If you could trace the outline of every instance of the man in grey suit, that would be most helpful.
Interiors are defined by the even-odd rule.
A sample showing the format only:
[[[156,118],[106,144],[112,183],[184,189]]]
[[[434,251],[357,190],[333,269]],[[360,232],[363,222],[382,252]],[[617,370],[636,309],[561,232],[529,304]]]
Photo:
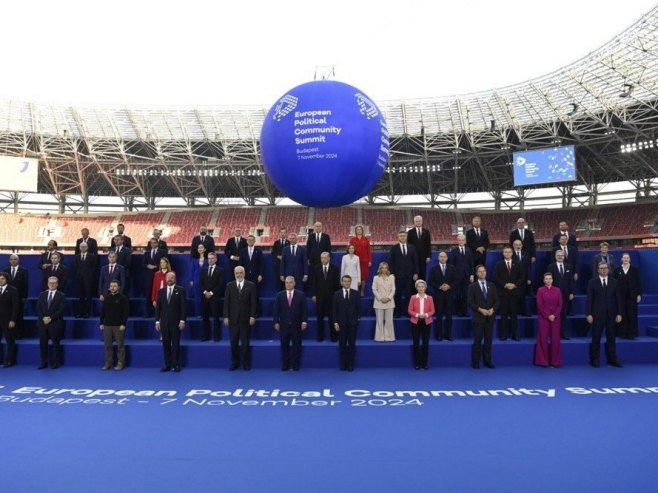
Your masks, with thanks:
[[[245,268],[237,265],[234,269],[235,280],[226,285],[223,311],[224,315],[224,325],[229,327],[231,350],[231,363],[228,371],[233,371],[237,369],[241,360],[243,369],[248,372],[251,368],[249,343],[251,327],[255,325],[257,314],[257,301],[256,286],[252,282],[245,280]]]
[[[486,268],[482,265],[478,265],[476,269],[477,280],[468,287],[468,305],[472,311],[473,332],[474,340],[472,347],[472,366],[475,370],[480,368],[480,359],[482,358],[486,367],[494,369],[495,367],[492,361],[492,351],[493,331],[495,319],[495,313],[499,304],[498,296],[495,284],[486,280]],[[484,346],[482,343],[484,338]]]

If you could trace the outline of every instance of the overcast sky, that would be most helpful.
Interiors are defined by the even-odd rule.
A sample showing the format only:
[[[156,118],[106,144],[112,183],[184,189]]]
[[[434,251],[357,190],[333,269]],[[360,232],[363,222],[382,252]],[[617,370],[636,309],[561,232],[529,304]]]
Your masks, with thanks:
[[[318,67],[334,67],[335,79],[355,85],[376,101],[450,95],[500,87],[543,75],[581,58],[623,31],[656,5],[655,0],[633,0],[622,3],[606,0],[497,1],[474,0],[454,2],[407,0],[336,0],[319,2],[314,0],[150,1],[26,1],[3,2],[0,29],[3,67],[0,82],[0,98],[90,106],[94,105],[167,106],[257,104],[269,106],[290,88],[313,79]]]

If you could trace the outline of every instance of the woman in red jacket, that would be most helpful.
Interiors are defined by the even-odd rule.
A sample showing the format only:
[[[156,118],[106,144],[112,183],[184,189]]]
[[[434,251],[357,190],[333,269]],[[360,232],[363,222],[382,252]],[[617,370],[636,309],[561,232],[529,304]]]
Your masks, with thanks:
[[[413,342],[414,364],[416,370],[421,368],[428,369],[429,338],[433,317],[435,310],[432,297],[426,294],[426,284],[424,280],[418,279],[415,284],[417,294],[412,296],[409,301],[408,309],[411,325]],[[422,338],[422,347],[420,347],[420,341]]]
[[[355,236],[350,239],[350,245],[354,245],[355,249],[355,255],[359,258],[360,264],[361,281],[360,286],[360,295],[364,297],[366,282],[369,276],[369,269],[372,265],[372,255],[370,241],[364,234],[364,227],[361,225],[355,225]]]
[[[153,282],[151,297],[154,308],[157,302],[158,294],[160,289],[166,286],[166,277],[167,273],[172,272],[171,267],[169,260],[165,257],[160,259],[159,267],[158,271],[155,272]]]

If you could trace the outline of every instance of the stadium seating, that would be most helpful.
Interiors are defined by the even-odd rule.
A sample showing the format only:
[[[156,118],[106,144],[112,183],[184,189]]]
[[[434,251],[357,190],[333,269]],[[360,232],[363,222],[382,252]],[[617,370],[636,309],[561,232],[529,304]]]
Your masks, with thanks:
[[[357,224],[357,209],[352,207],[342,207],[344,208],[320,209],[315,209],[314,222],[318,221],[323,223],[324,231],[329,234],[333,245],[347,245],[349,242],[351,228]]]
[[[210,222],[213,211],[206,209],[199,209],[197,210],[191,210],[171,212],[163,232],[163,237],[167,242],[169,246],[190,246],[193,237],[199,233],[200,226],[205,225],[212,230],[214,226]],[[214,233],[217,234],[216,227]]]

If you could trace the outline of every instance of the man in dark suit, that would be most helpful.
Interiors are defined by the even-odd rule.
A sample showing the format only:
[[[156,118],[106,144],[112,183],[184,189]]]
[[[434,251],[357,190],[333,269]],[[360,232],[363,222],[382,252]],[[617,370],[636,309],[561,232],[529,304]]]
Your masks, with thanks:
[[[291,245],[287,237],[287,228],[279,228],[279,238],[274,242],[272,247],[271,254],[274,260],[274,276],[276,279],[277,291],[280,291],[284,289],[284,282],[280,278],[282,254],[285,247]]]
[[[568,247],[572,247],[577,248],[577,236],[573,233],[569,232],[568,225],[566,221],[559,221],[559,231],[553,236],[552,243],[552,250],[555,251],[560,244],[560,236],[567,236],[567,243]]]
[[[99,285],[98,285],[100,301],[103,301],[105,296],[109,291],[110,281],[115,280],[119,281],[120,292],[125,281],[125,276],[123,267],[117,263],[117,256],[116,252],[112,251],[107,254],[108,264],[102,267],[100,271]]]
[[[261,248],[255,246],[255,238],[252,234],[247,237],[247,247],[240,249],[239,262],[245,269],[245,278],[254,283],[258,288],[263,279],[263,253]]]
[[[577,245],[568,245],[569,240],[566,235],[561,235],[558,240],[559,242],[557,247],[553,249],[553,255],[559,250],[564,253],[564,262],[570,265],[572,269],[573,273],[573,277],[574,281],[578,280],[577,266],[578,254],[578,249]]]
[[[207,253],[208,267],[204,267],[201,272],[200,287],[202,294],[202,306],[203,332],[202,341],[206,341],[210,339],[210,317],[212,316],[213,325],[212,336],[214,341],[219,341],[221,338],[220,307],[220,298],[224,282],[223,275],[223,270],[217,263],[217,256],[215,252]]]
[[[28,296],[29,288],[29,281],[28,270],[20,265],[20,258],[16,253],[9,256],[9,266],[4,270],[10,274],[9,284],[18,290],[20,307],[19,305],[19,315],[15,332],[15,338],[18,339],[21,337],[23,328],[24,307]]]
[[[635,339],[638,335],[638,304],[641,302],[642,296],[641,278],[639,269],[631,264],[630,253],[624,253],[621,258],[622,264],[615,271],[614,276],[618,281],[623,301],[622,324],[617,328],[619,329],[618,336],[627,339]]]
[[[513,261],[519,264],[524,279],[522,284],[519,288],[518,299],[518,313],[528,317],[529,314],[528,309],[527,298],[531,293],[532,289],[531,270],[531,258],[529,253],[523,251],[521,239],[516,239],[513,243]]]
[[[229,261],[229,269],[231,273],[234,272],[234,268],[240,264],[240,250],[247,247],[247,242],[241,235],[241,228],[237,226],[234,230],[234,236],[228,238],[226,243],[224,252]]]
[[[395,276],[395,293],[394,297],[395,305],[394,315],[397,317],[403,316],[407,312],[406,308],[414,288],[414,284],[418,277],[419,268],[417,255],[414,246],[407,244],[407,232],[403,230],[398,232],[398,243],[391,247],[388,261],[391,273]]]
[[[61,255],[57,252],[53,252],[50,259],[51,263],[49,266],[44,269],[44,274],[46,277],[42,278],[46,283],[44,286],[42,283],[42,288],[45,290],[48,286],[48,278],[53,276],[58,278],[58,285],[60,290],[64,291],[66,284],[67,279],[68,271],[67,267],[61,262]]]
[[[490,242],[487,230],[481,228],[481,220],[480,216],[474,216],[472,219],[472,228],[466,232],[466,243],[473,253],[473,257],[474,265],[486,265],[486,252],[490,245]]]
[[[616,261],[614,256],[609,253],[609,244],[606,242],[602,242],[600,245],[600,253],[594,256],[593,264],[593,268],[592,272],[596,274],[598,270],[598,265],[602,262],[608,264],[608,272],[612,275],[615,271],[617,267]]]
[[[297,244],[297,236],[294,232],[289,234],[289,245],[283,249],[279,277],[282,282],[289,276],[293,276],[299,290],[303,285],[308,279],[308,269],[307,252],[306,248]]]
[[[200,256],[198,250],[198,245],[203,243],[206,248],[206,252],[215,251],[215,243],[213,237],[209,234],[206,226],[201,226],[200,229],[199,235],[193,237],[191,245],[190,253],[193,259],[198,259]]]
[[[43,369],[48,367],[48,344],[49,338],[52,342],[52,351],[51,368],[56,369],[62,364],[62,357],[61,340],[64,336],[65,323],[64,318],[66,299],[64,292],[58,290],[58,278],[52,275],[47,281],[48,289],[43,291],[39,296],[36,309],[37,313],[37,323],[40,346],[40,364],[38,369]]]
[[[511,334],[512,339],[516,341],[520,341],[518,329],[518,304],[519,288],[523,287],[524,279],[520,264],[514,263],[512,258],[513,254],[512,248],[507,244],[503,249],[503,260],[496,263],[494,271],[494,281],[498,294],[500,310],[500,317],[499,336],[500,340],[507,340]]]
[[[303,291],[295,289],[295,280],[291,275],[284,280],[286,289],[277,293],[273,309],[273,317],[274,327],[280,337],[282,360],[282,371],[294,370],[298,372],[300,365],[302,342],[302,333],[307,327],[308,318],[306,298]]]
[[[145,268],[144,287],[146,304],[145,307],[145,316],[150,317],[153,312],[153,307],[151,297],[154,276],[159,268],[161,259],[168,257],[167,250],[160,247],[160,244],[158,239],[154,237],[149,240],[149,247],[144,251],[143,258]]]
[[[511,231],[509,244],[514,245],[515,240],[520,240],[522,247],[522,251],[530,257],[530,263],[536,262],[536,245],[533,231],[526,227],[526,222],[524,218],[519,218],[517,221],[517,228]]]
[[[454,287],[457,281],[457,271],[453,265],[448,264],[448,253],[442,250],[439,254],[439,263],[430,269],[429,280],[429,284],[433,290],[433,299],[435,310],[435,338],[439,341],[445,339],[453,342],[452,327],[452,322],[454,299]]]
[[[563,302],[562,306],[560,332],[561,330],[561,339],[570,339],[567,327],[567,316],[570,311],[570,305],[574,298],[574,288],[573,271],[571,266],[564,262],[564,252],[558,249],[555,253],[555,262],[548,265],[548,272],[552,273],[554,286],[559,287],[562,294]]]
[[[592,327],[592,342],[590,346],[590,364],[594,367],[600,367],[600,346],[603,329],[605,329],[606,335],[605,351],[608,364],[617,367],[623,367],[616,356],[615,325],[622,321],[623,302],[621,292],[618,285],[618,281],[612,277],[608,276],[608,264],[603,262],[598,265],[598,275],[588,282],[587,293],[586,320]]]
[[[132,252],[130,248],[123,245],[124,237],[120,235],[116,235],[113,239],[114,245],[110,250],[116,252],[116,263],[123,267],[125,279],[125,284],[122,284],[121,293],[128,293],[128,287],[130,279]]]
[[[97,240],[89,236],[89,231],[86,227],[81,229],[81,238],[77,239],[75,249],[75,255],[79,255],[81,252],[80,245],[83,243],[87,245],[87,253],[95,255],[99,254],[98,253],[98,249]]]
[[[185,289],[181,286],[176,285],[176,274],[170,271],[166,276],[166,286],[159,290],[155,310],[155,326],[157,331],[161,333],[163,346],[164,360],[164,365],[161,369],[162,373],[172,370],[175,372],[180,372],[180,343],[181,331],[184,330],[186,322],[186,300]]]
[[[241,265],[234,268],[235,279],[226,286],[223,310],[224,314],[224,325],[229,327],[231,347],[231,358],[230,371],[237,369],[241,360],[243,369],[247,371],[251,370],[250,351],[250,329],[256,324],[257,310],[257,298],[255,285],[245,279],[245,270]]]
[[[48,270],[52,264],[51,257],[53,253],[58,253],[60,256],[60,263],[63,259],[63,254],[57,250],[58,246],[56,240],[50,240],[47,245],[47,250],[40,255],[39,263],[39,267],[42,272],[42,283],[41,281],[42,290],[45,290],[47,286],[47,280],[50,275],[50,271]]]
[[[476,270],[477,280],[469,286],[468,293],[468,304],[472,311],[473,334],[474,340],[472,347],[472,355],[471,364],[474,369],[480,369],[480,360],[482,359],[486,367],[494,369],[495,367],[492,360],[492,346],[495,315],[499,302],[496,288],[494,284],[486,280],[486,269],[483,265],[479,265]]]
[[[121,236],[122,238],[122,246],[131,250],[132,248],[132,242],[130,237],[124,234],[125,228],[125,227],[122,223],[118,223],[120,224],[117,224],[117,235]],[[122,289],[123,291],[123,286]]]
[[[312,300],[316,305],[317,329],[316,338],[318,342],[324,341],[325,337],[324,321],[326,316],[329,321],[329,329],[331,342],[339,340],[333,324],[333,318],[332,306],[334,293],[339,289],[340,285],[339,274],[339,268],[330,262],[331,256],[329,252],[323,252],[320,257],[321,263],[316,268],[312,281]]]
[[[97,255],[88,252],[88,243],[82,242],[79,245],[80,253],[75,256],[74,262],[79,300],[78,309],[76,315],[77,318],[83,317],[86,318],[91,315],[92,307],[92,299],[95,294],[96,289],[97,263]]]
[[[474,279],[474,272],[473,255],[471,249],[466,244],[466,236],[460,233],[457,237],[458,245],[451,250],[449,259],[449,263],[455,267],[456,273],[456,281],[453,287],[455,299],[455,310],[458,315],[463,317],[467,315],[467,291],[470,284]]]
[[[322,263],[320,259],[322,252],[331,252],[331,240],[329,235],[323,232],[323,226],[321,222],[315,222],[314,227],[314,232],[308,235],[306,245],[309,264],[310,268],[308,272],[313,273],[316,267]]]
[[[165,251],[165,254],[168,254],[168,246],[166,241],[161,238],[162,233],[162,229],[154,228],[152,232],[152,238],[156,239],[157,243],[157,248]],[[152,248],[151,242],[149,240],[149,244],[148,244],[146,249],[148,249]]]
[[[353,371],[355,358],[355,345],[358,325],[360,317],[361,301],[359,290],[350,289],[352,278],[348,275],[344,275],[341,279],[342,288],[334,292],[333,307],[332,305],[334,326],[339,338],[340,362],[340,371]]]
[[[19,317],[20,300],[18,290],[14,287],[8,284],[10,279],[9,273],[4,272],[0,272],[0,336],[4,336],[6,343],[5,361],[4,368],[12,367],[16,362],[16,347],[15,338],[17,325]]]
[[[414,228],[407,231],[407,244],[413,245],[416,251],[418,262],[418,278],[425,280],[426,278],[426,270],[431,258],[431,234],[428,228],[423,228],[423,220],[422,216],[418,215],[414,217]]]

